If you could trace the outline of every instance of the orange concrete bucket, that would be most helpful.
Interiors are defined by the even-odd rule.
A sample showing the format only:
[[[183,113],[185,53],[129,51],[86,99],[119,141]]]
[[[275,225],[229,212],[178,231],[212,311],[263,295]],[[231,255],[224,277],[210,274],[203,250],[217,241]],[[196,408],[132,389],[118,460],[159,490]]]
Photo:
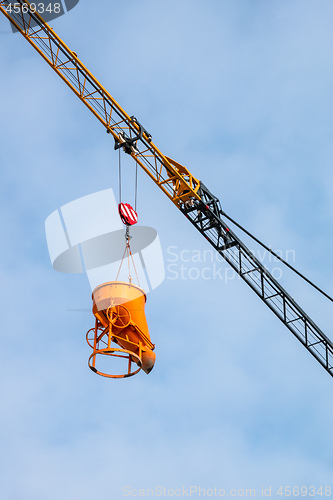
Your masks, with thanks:
[[[89,330],[86,337],[88,344],[93,350],[88,362],[90,368],[96,373],[103,376],[113,378],[122,378],[132,376],[139,372],[141,368],[148,374],[153,368],[156,356],[154,352],[155,345],[151,343],[145,312],[146,294],[140,287],[129,283],[113,281],[102,284],[95,288],[92,295],[93,303],[93,313],[95,317],[95,327]],[[103,369],[97,369],[97,360],[113,358],[119,358],[125,366],[120,374],[112,374]],[[132,371],[132,362],[136,365]]]

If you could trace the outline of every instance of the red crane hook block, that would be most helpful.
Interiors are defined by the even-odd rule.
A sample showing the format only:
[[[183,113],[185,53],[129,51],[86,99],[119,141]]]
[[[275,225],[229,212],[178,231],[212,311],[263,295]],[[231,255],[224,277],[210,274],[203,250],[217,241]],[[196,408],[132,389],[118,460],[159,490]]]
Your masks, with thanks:
[[[122,221],[125,225],[131,226],[137,223],[138,221],[138,217],[137,212],[133,209],[131,205],[127,203],[120,203],[118,206],[118,210],[120,217]]]

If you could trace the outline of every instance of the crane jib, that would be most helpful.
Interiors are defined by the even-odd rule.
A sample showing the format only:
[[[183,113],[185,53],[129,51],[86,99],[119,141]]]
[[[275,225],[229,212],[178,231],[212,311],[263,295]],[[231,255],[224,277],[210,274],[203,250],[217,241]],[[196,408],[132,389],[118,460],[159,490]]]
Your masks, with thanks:
[[[71,51],[54,31],[37,12],[31,9],[29,2],[17,0],[16,4],[21,5],[21,12],[9,13],[10,0],[0,0],[0,10],[105,127],[108,133],[112,134],[116,148],[123,148],[151,178],[181,211],[193,225],[274,313],[326,370],[333,377],[333,343],[301,308],[236,235],[230,229],[224,220],[219,200],[199,180],[195,178],[187,168],[161,153],[152,141],[151,136],[136,118],[128,115],[83,64],[75,52]]]

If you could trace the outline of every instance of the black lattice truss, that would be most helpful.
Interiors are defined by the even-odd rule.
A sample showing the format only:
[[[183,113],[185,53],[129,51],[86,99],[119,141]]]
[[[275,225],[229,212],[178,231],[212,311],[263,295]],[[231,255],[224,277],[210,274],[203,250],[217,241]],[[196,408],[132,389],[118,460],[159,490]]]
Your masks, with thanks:
[[[223,213],[218,199],[201,183],[201,196],[202,202],[193,201],[191,207],[189,203],[183,205],[182,211],[189,220],[238,274],[252,289],[328,372],[333,377],[333,344],[330,340],[269,272],[264,266],[251,252],[239,238],[234,234],[223,220]]]

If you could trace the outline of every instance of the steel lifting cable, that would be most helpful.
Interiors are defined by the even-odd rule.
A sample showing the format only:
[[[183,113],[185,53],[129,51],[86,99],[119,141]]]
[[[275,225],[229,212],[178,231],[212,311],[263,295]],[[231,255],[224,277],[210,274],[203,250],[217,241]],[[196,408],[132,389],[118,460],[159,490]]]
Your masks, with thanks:
[[[134,260],[129,243],[128,244],[128,259],[129,275],[130,275],[130,256],[131,258],[134,270],[138,284],[139,288],[141,286],[140,283],[138,275],[135,264]],[[130,277],[131,279],[131,276],[129,276]]]
[[[119,148],[119,165],[118,174],[119,180],[118,178],[119,186],[119,203],[121,203],[121,148]]]
[[[281,257],[263,243],[238,223],[225,213],[226,212],[221,211],[221,215],[225,217],[234,224],[241,230],[259,244],[270,253],[289,268],[309,284],[327,298],[333,303],[333,298],[326,293],[292,266]]]
[[[136,165],[135,180],[135,208],[134,208],[137,213],[137,200],[138,184],[138,164],[136,161]]]
[[[129,227],[127,224],[126,228],[126,232],[125,236],[126,240],[126,244],[125,248],[120,264],[116,278],[116,282],[119,276],[126,253],[127,253],[128,269],[128,275],[129,281],[131,284],[132,280],[130,265],[130,260],[132,260],[133,267],[134,269],[138,284],[140,287],[140,283],[133,256],[131,250],[129,241],[131,237],[129,235]],[[121,157],[121,148],[119,148],[119,166],[118,171],[119,193],[119,203],[121,203],[122,191],[122,180]],[[138,181],[138,166],[136,162],[135,183],[135,212],[137,209],[137,203]]]
[[[121,203],[122,185],[122,181],[121,176],[122,178],[121,165],[121,148],[119,148],[119,168],[118,175],[119,181],[118,179],[119,185],[119,203]],[[136,162],[135,179],[135,191],[134,202],[135,206],[134,208],[136,212],[137,210],[138,184],[138,165]]]
[[[127,245],[126,245],[121,261],[115,281],[118,281],[118,279],[120,272],[125,256],[127,249]]]
[[[116,278],[116,282],[118,279],[125,257],[126,253],[127,255],[128,267],[128,274],[129,282],[131,285],[132,279],[130,267],[130,260],[131,258],[136,277],[138,284],[139,288],[140,287],[140,283],[133,256],[130,246],[129,242],[130,236],[129,238],[128,227],[127,225],[126,232],[126,244],[124,252],[121,261]]]

